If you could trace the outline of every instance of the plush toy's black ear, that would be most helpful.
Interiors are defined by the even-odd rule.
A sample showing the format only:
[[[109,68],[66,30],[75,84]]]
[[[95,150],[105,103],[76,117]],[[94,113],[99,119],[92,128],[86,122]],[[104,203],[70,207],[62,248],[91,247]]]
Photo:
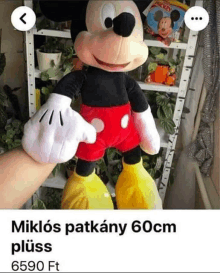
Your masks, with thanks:
[[[81,1],[73,0],[68,0],[70,1],[62,0],[39,0],[39,3],[41,11],[45,17],[46,17],[51,20],[57,22],[69,21],[70,20],[72,21],[71,32],[72,40],[74,41],[78,33],[84,30],[86,30],[86,10],[88,2],[88,0],[79,0]]]
[[[89,1],[85,0],[78,1],[72,0],[65,1],[67,0],[39,0],[39,3],[42,13],[49,19],[56,22],[60,22],[65,21],[72,20],[72,18],[79,18],[83,17],[84,20],[85,18],[86,7],[88,2]]]
[[[157,10],[159,11],[155,12],[154,17],[155,21],[159,21],[158,22],[163,18],[163,12],[161,10]]]
[[[141,15],[142,23],[144,23],[146,19],[146,17],[143,13],[143,12],[149,5],[152,1],[153,0],[133,0],[137,6]]]
[[[171,12],[171,16],[170,16],[172,21],[178,21],[180,17],[180,12],[178,10],[174,10]]]

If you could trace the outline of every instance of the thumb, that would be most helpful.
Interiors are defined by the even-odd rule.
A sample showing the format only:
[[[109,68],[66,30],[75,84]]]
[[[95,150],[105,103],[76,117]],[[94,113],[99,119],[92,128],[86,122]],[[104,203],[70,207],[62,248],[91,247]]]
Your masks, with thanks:
[[[84,130],[83,135],[83,140],[81,141],[92,144],[95,143],[96,139],[96,130],[92,125],[87,122],[85,122]]]

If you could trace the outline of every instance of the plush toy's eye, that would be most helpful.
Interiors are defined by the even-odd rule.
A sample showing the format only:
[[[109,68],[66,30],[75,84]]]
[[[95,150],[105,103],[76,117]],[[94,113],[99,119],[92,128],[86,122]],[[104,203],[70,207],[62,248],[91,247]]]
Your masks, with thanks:
[[[104,28],[108,28],[112,27],[113,23],[113,20],[115,17],[116,12],[115,9],[114,5],[110,3],[108,3],[104,5],[102,11],[102,23]]]
[[[112,27],[113,23],[113,20],[109,17],[106,18],[104,23],[106,28],[108,28]]]

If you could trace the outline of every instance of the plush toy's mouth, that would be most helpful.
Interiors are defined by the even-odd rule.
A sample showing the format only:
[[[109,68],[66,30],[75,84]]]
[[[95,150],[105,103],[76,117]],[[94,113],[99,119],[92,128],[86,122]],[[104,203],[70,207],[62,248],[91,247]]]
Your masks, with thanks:
[[[98,63],[103,66],[107,67],[113,70],[121,69],[124,68],[129,64],[130,64],[130,62],[123,64],[114,64],[106,63],[100,60],[94,56],[94,57],[97,62]]]

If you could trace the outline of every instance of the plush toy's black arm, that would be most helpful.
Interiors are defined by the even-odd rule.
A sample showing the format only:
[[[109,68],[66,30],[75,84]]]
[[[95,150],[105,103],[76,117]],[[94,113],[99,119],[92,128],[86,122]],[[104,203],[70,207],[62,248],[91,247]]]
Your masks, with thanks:
[[[56,86],[53,92],[61,95],[64,95],[72,99],[76,96],[79,95],[81,88],[84,82],[86,76],[84,71],[75,71],[68,74],[61,79]]]
[[[129,76],[125,74],[125,80],[126,88],[128,95],[129,100],[131,105],[132,110],[136,112],[142,112],[148,109],[148,103],[146,98],[143,92],[137,82]]]

